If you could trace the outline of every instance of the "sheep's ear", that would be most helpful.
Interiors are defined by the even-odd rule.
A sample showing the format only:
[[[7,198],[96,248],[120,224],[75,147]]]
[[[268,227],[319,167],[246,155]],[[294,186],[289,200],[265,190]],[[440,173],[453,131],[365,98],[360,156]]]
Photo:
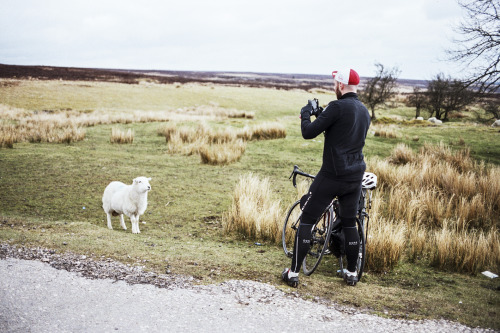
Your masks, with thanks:
[[[136,177],[134,180],[133,178],[133,182],[134,184],[137,183],[137,182],[138,181]]]

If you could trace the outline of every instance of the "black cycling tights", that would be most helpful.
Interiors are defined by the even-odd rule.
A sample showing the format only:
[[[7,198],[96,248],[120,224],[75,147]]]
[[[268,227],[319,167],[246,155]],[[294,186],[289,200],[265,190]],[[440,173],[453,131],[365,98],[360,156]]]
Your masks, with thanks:
[[[328,178],[318,174],[310,187],[309,192],[301,201],[302,215],[300,224],[296,234],[292,262],[291,268],[292,272],[299,272],[301,265],[311,246],[312,230],[316,222],[335,196],[338,196],[340,207],[340,218],[345,239],[345,247],[348,264],[347,269],[354,273],[359,250],[359,237],[356,226],[356,217],[361,189],[361,179],[358,181],[341,181]]]

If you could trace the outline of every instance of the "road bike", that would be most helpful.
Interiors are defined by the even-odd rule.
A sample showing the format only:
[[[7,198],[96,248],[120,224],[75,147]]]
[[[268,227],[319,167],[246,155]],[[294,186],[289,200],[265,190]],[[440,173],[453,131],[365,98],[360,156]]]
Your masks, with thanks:
[[[332,254],[338,259],[339,268],[338,273],[343,279],[347,269],[347,262],[345,252],[344,238],[339,217],[339,203],[338,198],[334,198],[322,214],[316,223],[312,231],[311,247],[302,264],[305,275],[311,275],[316,269],[325,255]],[[360,241],[358,256],[356,266],[356,271],[359,282],[362,276],[366,258],[366,247],[367,241],[369,216],[367,211],[371,208],[372,198],[372,190],[376,188],[377,182],[376,174],[365,172],[363,177],[361,194],[359,200],[358,209],[356,219],[356,225]],[[286,256],[290,258],[293,256],[294,238],[300,222],[302,213],[301,200],[297,200],[290,208],[287,213],[284,223],[282,234],[282,238],[283,248]],[[302,172],[296,164],[289,179],[293,179],[293,184],[296,188],[296,176],[300,175],[314,180],[315,176]]]

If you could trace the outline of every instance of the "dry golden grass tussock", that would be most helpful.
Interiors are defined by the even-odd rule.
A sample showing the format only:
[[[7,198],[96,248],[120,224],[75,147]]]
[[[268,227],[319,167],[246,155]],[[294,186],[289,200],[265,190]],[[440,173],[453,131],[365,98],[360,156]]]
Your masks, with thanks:
[[[212,130],[208,125],[202,123],[195,127],[179,127],[174,123],[160,126],[158,133],[165,136],[168,144],[169,153],[178,153],[187,155],[200,154],[203,163],[212,164],[227,164],[233,162],[238,161],[241,156],[244,152],[246,148],[246,144],[241,140],[236,139],[236,134],[227,129],[219,131]]]
[[[396,201],[408,198],[407,202],[418,193],[417,198],[425,207],[425,216],[436,225],[437,221],[447,218],[453,217],[469,222],[473,221],[472,226],[477,226],[482,223],[489,227],[491,222],[497,220],[500,206],[500,171],[500,167],[473,162],[467,153],[454,152],[440,145],[435,149],[428,145],[416,157],[406,158],[412,154],[406,152],[409,148],[399,144],[387,160],[371,159],[368,162],[370,170],[378,175],[381,184],[386,184],[392,189],[406,185],[410,192],[401,194],[401,198],[393,195]],[[393,160],[402,161],[406,160],[411,162],[394,166],[387,162]],[[397,213],[401,209],[395,209],[393,215],[395,219],[404,218],[404,214]],[[458,165],[462,157],[471,161]],[[404,202],[398,206],[404,207]],[[394,208],[393,204],[388,211]]]
[[[159,126],[157,130],[157,134],[160,136],[164,136],[165,137],[167,142],[168,142],[170,138],[177,130],[177,125],[178,124],[169,122],[170,123],[165,123]]]
[[[389,190],[387,203],[385,207],[386,211],[384,215],[393,220],[403,220],[410,224],[417,224],[421,223],[426,215],[424,209],[424,207],[418,193],[411,190],[408,186],[401,185],[399,186],[393,187]]]
[[[425,159],[433,162],[437,164],[441,162],[446,162],[447,165],[453,167],[462,173],[470,171],[474,171],[477,165],[470,156],[470,150],[467,146],[466,148],[454,151],[450,147],[446,145],[442,142],[437,145],[433,145],[426,142],[420,151],[420,155]]]
[[[484,269],[488,269],[497,270],[500,265],[500,243],[497,230],[491,230],[487,233],[475,230],[470,231],[464,230],[457,230],[455,226],[449,221],[445,221],[444,226],[441,230],[435,231],[432,240],[433,247],[430,250],[431,262],[436,266],[442,269],[449,269],[474,273]]]
[[[239,131],[237,135],[238,137],[248,141],[253,140],[269,140],[282,138],[286,138],[286,131],[285,127],[281,124],[277,123],[265,123],[258,125],[256,125],[250,128],[246,127]]]
[[[151,122],[166,122],[171,120],[178,121],[203,121],[203,119],[236,117],[253,118],[253,114],[245,111],[231,110],[203,106],[195,108],[189,112],[184,112],[184,110],[170,111],[147,111],[139,110],[124,112],[111,112],[106,110],[88,111],[83,112],[70,110],[29,111],[22,109],[18,109],[3,105],[0,105],[0,118],[14,123],[18,127],[15,131],[23,133],[28,133],[29,139],[22,135],[13,136],[9,134],[2,135],[3,139],[0,139],[2,146],[11,146],[11,141],[18,142],[22,141],[39,142],[58,142],[60,137],[63,143],[69,140],[74,141],[78,141],[77,137],[81,137],[82,129],[74,130],[72,128],[86,127],[107,124],[125,124]],[[6,127],[5,122],[2,122],[0,128]],[[68,136],[70,132],[76,133],[73,137]],[[58,131],[54,134],[49,133],[49,132]],[[42,128],[34,130],[37,126]],[[8,131],[2,130],[0,134]],[[25,126],[30,130],[23,129]],[[57,132],[67,133],[65,135]],[[45,132],[50,134],[44,135]],[[225,142],[229,141],[225,138]]]
[[[367,170],[376,174],[378,178],[380,184],[386,185],[390,187],[398,186],[400,184],[405,184],[410,181],[419,181],[415,179],[416,172],[414,165],[410,164],[395,166],[391,163],[390,163],[388,159],[384,160],[377,157],[373,157],[375,158],[370,158],[367,162]]]
[[[223,227],[225,232],[237,232],[243,235],[257,239],[268,239],[278,243],[281,239],[281,231],[282,223],[281,218],[283,214],[279,200],[274,199],[270,186],[269,178],[260,179],[251,173],[240,177],[239,181],[233,193],[233,197],[231,209],[223,217]]]
[[[202,137],[198,137],[197,139],[193,139],[187,142],[186,141],[186,133],[174,132],[170,137],[168,141],[168,151],[173,154],[178,153],[176,154],[181,154],[189,156],[191,155],[198,154],[201,146],[206,143]]]
[[[389,162],[393,164],[400,165],[404,165],[410,163],[414,163],[417,157],[413,150],[408,146],[406,144],[400,143],[393,149],[393,150],[391,154],[388,159]]]
[[[202,163],[212,165],[223,165],[232,163],[237,161],[240,159],[246,148],[246,143],[241,140],[237,140],[229,142],[214,144],[204,144],[199,148],[199,152]]]
[[[179,153],[187,155],[200,154],[201,162],[207,164],[217,165],[233,163],[239,160],[246,149],[245,141],[256,138],[263,139],[269,139],[279,137],[286,134],[285,129],[275,124],[267,125],[250,130],[248,128],[240,129],[227,128],[216,130],[205,123],[201,123],[196,127],[178,127],[175,122],[158,127],[157,134],[165,136],[168,144],[168,149],[170,153]]]
[[[372,129],[374,132],[374,136],[378,137],[389,138],[399,138],[400,136],[397,132],[396,128],[394,126],[390,125],[386,126],[381,125],[377,125],[372,127]]]
[[[403,257],[407,239],[406,235],[407,229],[404,222],[396,222],[391,219],[386,219],[383,212],[385,205],[383,194],[385,190],[383,185],[376,190],[372,192],[372,205],[369,211],[369,217],[367,247],[367,269],[379,272],[386,271],[392,269]]]
[[[125,144],[129,143],[133,143],[134,139],[134,132],[131,128],[126,131],[122,130],[118,128],[112,128],[112,134],[111,132],[110,142],[113,143]]]
[[[18,120],[29,116],[32,112],[25,110],[26,109],[17,108],[3,104],[0,104],[0,119],[5,120]]]
[[[492,206],[496,208],[497,211],[500,210],[500,167],[490,167],[487,172],[485,176],[478,179],[477,184],[477,188],[480,193],[484,193],[485,197],[490,201]]]
[[[229,128],[225,128],[221,130],[215,130],[203,122],[196,127],[179,127],[174,123],[169,124],[160,126],[157,131],[159,135],[164,135],[168,141],[173,134],[179,133],[183,141],[187,143],[197,140],[201,137],[205,137],[204,141],[208,143],[226,143],[241,139],[245,141],[256,140],[265,140],[282,138],[286,137],[286,130],[283,125],[276,123],[266,123],[255,126],[251,128],[247,126],[241,129]]]
[[[407,234],[408,242],[408,253],[410,260],[418,260],[427,257],[427,253],[429,252],[429,241],[430,237],[428,232],[424,228],[419,225],[415,225],[413,226],[409,226]]]
[[[0,132],[0,136],[6,134],[6,139],[15,140],[15,142],[22,142],[27,141],[33,143],[47,142],[50,143],[69,143],[84,140],[86,133],[84,129],[70,124],[63,126],[57,126],[59,125],[44,122],[39,124],[29,123],[15,126],[14,129],[16,134],[14,135],[8,133],[13,131],[11,127],[4,133],[5,127]],[[0,139],[0,141],[7,141],[4,139]]]
[[[380,218],[390,221],[395,221],[406,228],[407,253],[410,259],[427,258],[436,266],[461,271],[472,272],[489,267],[497,268],[500,258],[498,237],[497,233],[500,209],[500,167],[475,162],[470,158],[468,150],[454,151],[441,143],[434,147],[428,144],[415,155],[407,146],[398,145],[387,160],[376,158],[368,160],[369,170],[378,175],[380,187],[374,192],[380,197],[374,199],[374,205],[381,203],[376,221]],[[375,243],[383,245],[385,235],[370,227],[369,232]],[[385,267],[387,263],[379,259],[375,266]],[[490,253],[486,254],[484,248],[489,248]]]
[[[62,113],[40,112],[32,112],[21,109],[0,105],[0,116],[2,120],[0,123],[0,147],[4,147],[13,148],[14,143],[27,141],[34,143],[40,142],[59,143],[68,143],[83,140],[86,134],[84,129],[79,126],[75,121]]]
[[[268,140],[284,138],[286,137],[286,131],[285,127],[281,124],[277,123],[264,123],[254,127],[252,130],[252,140]]]
[[[0,127],[0,149],[1,147],[8,148],[13,148],[14,143],[20,142],[19,136],[15,126],[13,125],[8,125]]]
[[[80,141],[84,139],[86,135],[86,131],[83,129],[84,128],[71,126],[72,127],[67,127],[62,130],[59,134],[58,138],[56,142],[60,142],[69,144],[69,143],[77,141]]]
[[[369,236],[367,243],[367,268],[371,270],[380,272],[390,270],[399,262],[403,255],[406,245],[406,228],[404,223],[379,218],[374,220],[370,223]]]
[[[210,144],[216,144],[233,143],[238,140],[237,137],[237,130],[233,128],[228,128],[220,129],[216,130],[211,128],[205,123],[203,123],[198,126],[197,135],[204,137],[206,142]]]

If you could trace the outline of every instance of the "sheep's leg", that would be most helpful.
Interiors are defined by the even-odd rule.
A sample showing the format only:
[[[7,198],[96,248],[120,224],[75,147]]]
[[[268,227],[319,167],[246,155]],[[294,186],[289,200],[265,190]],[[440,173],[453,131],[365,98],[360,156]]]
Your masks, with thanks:
[[[108,229],[112,229],[110,230],[114,229],[112,227],[111,218],[111,214],[107,213],[106,212],[107,218],[107,223]]]
[[[136,234],[140,233],[139,226],[139,216],[135,215],[133,215],[132,217],[131,215],[132,229],[132,233]]]
[[[124,219],[124,215],[122,214],[120,214],[120,222],[121,226],[124,230],[128,230],[127,229]]]

